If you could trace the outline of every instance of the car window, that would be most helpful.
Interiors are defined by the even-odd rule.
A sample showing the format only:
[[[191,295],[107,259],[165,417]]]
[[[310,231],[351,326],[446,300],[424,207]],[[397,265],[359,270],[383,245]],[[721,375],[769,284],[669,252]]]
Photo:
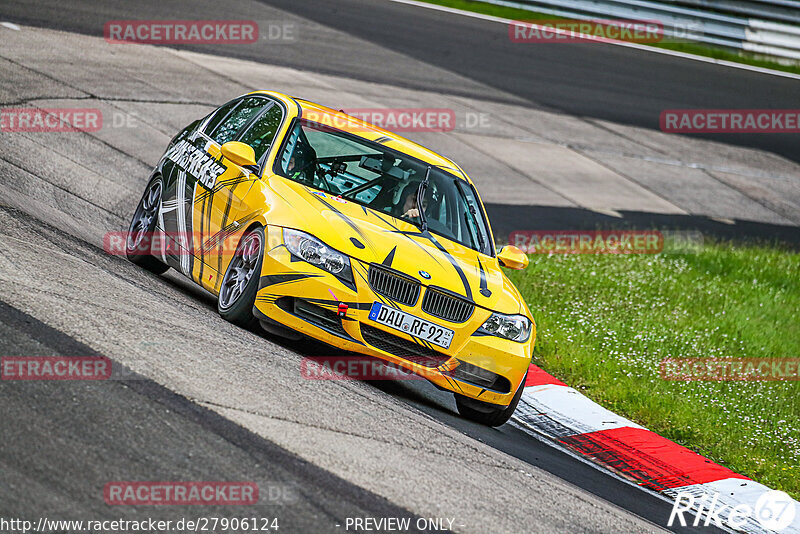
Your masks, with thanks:
[[[283,114],[281,106],[273,104],[243,133],[239,141],[249,145],[254,149],[256,161],[260,161],[262,157],[267,151],[274,139],[278,129],[282,123]]]
[[[210,136],[210,133],[214,131],[221,121],[225,119],[232,110],[241,102],[241,98],[237,98],[225,104],[212,113],[212,116],[204,128],[203,133]]]
[[[492,255],[491,239],[482,206],[471,184],[447,171],[363,138],[301,118],[289,135],[285,146],[276,164],[276,173],[307,186],[338,196],[419,226],[422,222],[422,210],[428,230],[485,254]],[[420,187],[427,177],[427,188]],[[421,200],[422,207],[417,206],[417,200]]]
[[[257,97],[248,97],[241,100],[230,113],[209,135],[213,139],[220,145],[224,144],[235,139],[240,130],[265,106],[272,103],[268,99]]]

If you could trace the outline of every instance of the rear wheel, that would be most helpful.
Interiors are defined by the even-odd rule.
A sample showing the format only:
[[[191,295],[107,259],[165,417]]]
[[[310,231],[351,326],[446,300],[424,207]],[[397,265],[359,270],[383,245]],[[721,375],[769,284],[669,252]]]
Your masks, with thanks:
[[[516,409],[524,389],[526,376],[520,384],[517,391],[508,407],[501,407],[493,404],[487,403],[455,393],[456,404],[460,415],[465,418],[481,424],[493,427],[500,426],[508,421]]]
[[[252,312],[257,292],[263,259],[265,239],[263,227],[256,227],[243,235],[233,257],[223,278],[218,299],[218,311],[223,318],[242,327],[249,327],[258,323]]]
[[[153,235],[157,225],[159,208],[163,191],[163,182],[160,176],[156,176],[149,183],[131,221],[126,240],[126,256],[131,262],[144,268],[156,274],[161,274],[168,270],[169,266],[157,259],[152,253],[151,246]]]

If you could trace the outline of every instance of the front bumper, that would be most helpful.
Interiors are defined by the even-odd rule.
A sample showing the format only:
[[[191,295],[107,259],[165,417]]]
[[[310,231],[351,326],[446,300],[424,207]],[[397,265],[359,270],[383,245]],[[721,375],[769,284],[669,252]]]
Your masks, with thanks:
[[[373,302],[382,300],[372,289],[367,281],[367,264],[351,258],[356,289],[327,272],[292,256],[283,244],[282,228],[267,226],[267,246],[254,311],[259,319],[272,321],[340,349],[379,358],[422,376],[441,388],[489,403],[505,406],[510,403],[530,364],[535,331],[528,342],[518,343],[496,337],[474,334],[492,312],[477,307],[469,320],[460,324],[454,324],[426,314],[419,306],[397,306],[402,310],[455,331],[450,349],[422,347],[409,335],[369,320],[369,312]],[[349,305],[345,319],[338,317],[337,310],[340,303]]]

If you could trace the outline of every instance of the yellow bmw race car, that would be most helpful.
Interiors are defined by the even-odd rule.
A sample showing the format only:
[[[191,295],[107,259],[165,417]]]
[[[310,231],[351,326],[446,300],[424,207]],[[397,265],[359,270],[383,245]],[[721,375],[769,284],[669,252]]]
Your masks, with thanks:
[[[226,320],[245,326],[258,322],[268,332],[291,337],[305,335],[341,349],[378,358],[421,375],[439,387],[455,393],[458,410],[465,417],[493,427],[505,423],[515,410],[523,389],[535,338],[535,325],[527,305],[500,267],[526,268],[528,257],[510,245],[497,252],[482,202],[472,182],[457,164],[404,138],[337,111],[275,92],[257,91],[232,100],[176,134],[154,171],[133,217],[126,241],[126,255],[135,263],[159,274],[173,267],[218,297],[218,311]]]

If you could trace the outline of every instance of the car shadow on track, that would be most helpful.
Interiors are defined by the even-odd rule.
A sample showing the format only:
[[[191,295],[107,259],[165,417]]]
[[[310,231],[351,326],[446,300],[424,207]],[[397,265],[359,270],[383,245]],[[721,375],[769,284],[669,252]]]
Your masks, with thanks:
[[[439,390],[423,379],[416,379],[415,375],[410,375],[408,379],[396,380],[389,378],[372,379],[342,378],[364,382],[387,394],[415,405],[425,406],[427,409],[458,417],[454,402],[450,393]],[[355,357],[367,359],[373,358],[345,351],[305,336],[299,340],[291,340],[265,331],[257,325],[246,329],[251,333],[298,355],[309,358],[342,358]],[[216,298],[196,284],[173,270],[157,278],[216,314]],[[375,358],[375,361],[382,364],[382,360]]]

